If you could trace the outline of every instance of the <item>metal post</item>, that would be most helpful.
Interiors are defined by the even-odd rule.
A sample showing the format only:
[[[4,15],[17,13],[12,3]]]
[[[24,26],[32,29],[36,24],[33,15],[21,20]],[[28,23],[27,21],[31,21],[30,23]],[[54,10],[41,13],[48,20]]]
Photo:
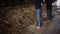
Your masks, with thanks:
[[[42,15],[41,8],[41,0],[36,0],[36,17],[37,19],[36,26],[41,27],[41,19]]]

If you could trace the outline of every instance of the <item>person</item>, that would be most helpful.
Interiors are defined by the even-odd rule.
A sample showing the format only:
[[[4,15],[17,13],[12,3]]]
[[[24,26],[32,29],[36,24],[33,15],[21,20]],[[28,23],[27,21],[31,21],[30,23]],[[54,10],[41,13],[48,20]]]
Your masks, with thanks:
[[[36,26],[39,26],[36,28],[40,28],[41,26],[41,18],[42,16],[41,5],[42,0],[36,0],[36,9],[35,7],[36,11],[36,17],[37,19]]]
[[[53,16],[52,15],[52,1],[50,0],[45,0],[46,2],[46,3],[47,15],[48,20],[51,20]]]
[[[36,25],[39,27],[41,27],[42,23],[41,22],[42,14],[41,7],[41,3],[44,1],[42,0],[36,0],[36,15],[37,21]],[[50,21],[52,18],[52,1],[50,0],[44,0],[46,1],[47,13],[47,17]]]

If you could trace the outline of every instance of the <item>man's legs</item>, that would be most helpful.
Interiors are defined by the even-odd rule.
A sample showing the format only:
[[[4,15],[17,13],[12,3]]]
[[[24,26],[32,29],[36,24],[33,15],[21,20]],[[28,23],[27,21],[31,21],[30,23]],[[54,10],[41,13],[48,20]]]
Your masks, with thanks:
[[[50,21],[52,18],[52,4],[51,0],[46,0],[46,4],[47,10],[47,17]]]
[[[37,19],[36,26],[41,27],[41,19],[42,15],[41,8],[41,0],[36,0],[36,17]]]

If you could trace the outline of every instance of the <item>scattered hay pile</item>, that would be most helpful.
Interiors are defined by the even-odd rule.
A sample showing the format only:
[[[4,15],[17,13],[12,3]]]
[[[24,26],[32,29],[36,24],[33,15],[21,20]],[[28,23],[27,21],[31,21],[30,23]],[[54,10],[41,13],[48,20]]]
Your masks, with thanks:
[[[35,11],[34,13],[35,10],[33,5],[32,4],[30,5],[29,3],[29,8],[27,5],[20,7],[21,6],[9,7],[2,8],[0,9],[1,19],[2,19],[0,23],[0,29],[1,27],[0,33],[3,34],[24,34],[26,31],[28,26],[31,24],[35,23],[36,18],[35,17]],[[6,31],[7,31],[7,32],[6,33]]]

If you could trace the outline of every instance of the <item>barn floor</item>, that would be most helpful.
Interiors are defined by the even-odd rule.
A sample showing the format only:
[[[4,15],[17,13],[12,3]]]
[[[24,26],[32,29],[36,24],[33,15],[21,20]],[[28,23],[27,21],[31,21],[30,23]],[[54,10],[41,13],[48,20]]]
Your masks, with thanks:
[[[50,21],[47,19],[46,14],[46,5],[44,3],[42,6],[42,11],[43,11],[42,15],[43,13],[42,18],[42,27],[38,29],[37,30],[35,23],[36,25],[36,21],[35,10],[35,4],[33,3],[31,4],[26,4],[22,6],[17,6],[19,5],[12,7],[6,7],[0,8],[0,34],[60,34],[60,12],[58,12],[60,11],[56,12],[56,9],[57,11],[56,6],[53,6],[53,14],[54,18]]]
[[[60,12],[59,14],[60,10],[59,12],[56,6],[53,6],[52,11],[53,9],[53,13],[51,14],[55,17],[50,21],[48,20],[46,16],[46,7],[45,9],[46,5],[44,3],[42,6],[42,12],[43,10],[42,17],[42,27],[41,28],[37,28],[36,23],[35,21],[35,24],[33,24],[27,27],[28,28],[28,32],[25,34],[60,34],[60,19],[59,21],[60,17]]]

